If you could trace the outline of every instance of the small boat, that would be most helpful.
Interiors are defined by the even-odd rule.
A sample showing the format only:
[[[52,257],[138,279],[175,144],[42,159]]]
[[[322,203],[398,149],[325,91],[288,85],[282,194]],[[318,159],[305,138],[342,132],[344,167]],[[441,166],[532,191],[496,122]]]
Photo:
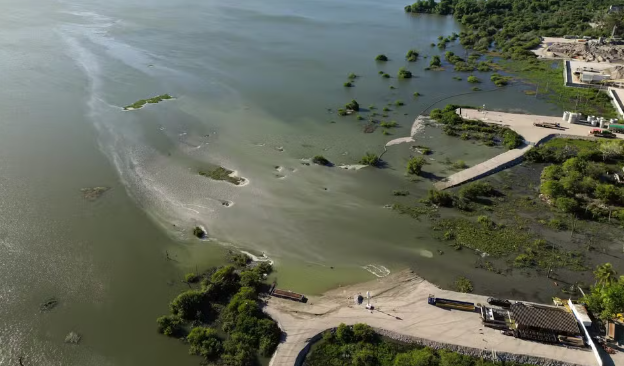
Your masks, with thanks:
[[[509,308],[511,306],[511,302],[510,301],[505,299],[500,299],[491,297],[487,299],[488,304],[505,308]]]

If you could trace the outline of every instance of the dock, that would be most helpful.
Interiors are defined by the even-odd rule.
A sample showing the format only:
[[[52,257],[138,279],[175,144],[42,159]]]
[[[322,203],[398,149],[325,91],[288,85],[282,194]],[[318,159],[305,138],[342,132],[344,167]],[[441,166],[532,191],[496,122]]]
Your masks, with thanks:
[[[272,296],[296,301],[300,302],[304,302],[305,298],[305,296],[288,290],[283,290],[275,288],[274,288],[271,293]]]
[[[474,166],[454,174],[433,185],[436,189],[443,190],[485,177],[520,163],[525,153],[534,146],[553,137],[565,137],[572,138],[577,137],[593,139],[587,135],[594,127],[584,125],[563,123],[560,117],[507,113],[490,111],[481,111],[474,109],[461,109],[461,117],[468,119],[503,125],[523,136],[526,144],[520,148],[507,151],[493,158]],[[547,128],[535,126],[534,124],[555,124],[560,123],[560,128]],[[618,134],[616,138],[623,139],[624,135]]]

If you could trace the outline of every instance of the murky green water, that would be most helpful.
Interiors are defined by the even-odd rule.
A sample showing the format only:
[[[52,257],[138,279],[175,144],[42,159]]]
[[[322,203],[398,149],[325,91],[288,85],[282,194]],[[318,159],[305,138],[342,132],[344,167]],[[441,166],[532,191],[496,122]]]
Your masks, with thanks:
[[[409,201],[426,192],[431,182],[410,183],[403,174],[410,146],[396,145],[385,155],[389,168],[354,171],[303,165],[301,160],[321,153],[336,164],[354,164],[366,151],[379,152],[389,139],[407,135],[413,119],[424,107],[445,96],[470,91],[470,83],[453,81],[451,72],[425,72],[426,58],[408,66],[416,76],[413,80],[381,79],[379,70],[395,75],[408,48],[418,48],[424,56],[442,53],[428,44],[459,29],[451,17],[405,15],[402,1],[269,1],[81,1],[5,0],[0,20],[0,59],[3,74],[0,102],[0,364],[13,365],[23,355],[25,365],[197,365],[184,345],[156,334],[154,319],[167,311],[168,300],[186,286],[178,282],[183,272],[222,263],[228,246],[266,254],[275,261],[280,286],[314,294],[336,285],[375,278],[364,266],[378,273],[411,267],[429,279],[444,282],[471,268],[472,259],[456,254],[433,256],[440,245],[431,239],[423,224],[391,212],[383,206],[400,200]],[[355,97],[363,107],[373,103],[379,108],[400,98],[407,103],[388,116],[402,125],[389,136],[362,133],[363,123],[329,113]],[[544,113],[558,113],[557,109],[522,94],[517,88],[506,88],[494,93],[472,94],[448,101]],[[447,138],[434,129],[427,129],[418,141],[435,149],[434,159],[462,159],[471,165],[498,152]],[[195,172],[207,164],[220,164],[238,172],[251,182],[242,188],[200,177]],[[177,99],[131,112],[123,112],[120,107],[165,92]],[[81,187],[112,186],[100,200],[90,203],[81,197]],[[189,228],[201,223],[217,241],[194,241]],[[54,295],[61,303],[50,312],[40,313],[39,304]],[[72,330],[84,336],[80,346],[64,344],[63,338]],[[350,71],[360,75],[351,89],[341,87]],[[411,197],[397,199],[390,194],[394,189],[410,189]],[[372,61],[377,53],[386,53],[392,61],[382,64]],[[427,169],[441,175],[442,166],[434,160]],[[447,49],[464,54],[457,44]],[[481,88],[492,88],[488,80]]]

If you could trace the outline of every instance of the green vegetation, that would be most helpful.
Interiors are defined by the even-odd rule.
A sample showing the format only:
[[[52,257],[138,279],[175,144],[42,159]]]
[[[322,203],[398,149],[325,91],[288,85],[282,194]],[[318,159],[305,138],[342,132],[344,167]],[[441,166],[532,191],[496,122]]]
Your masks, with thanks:
[[[396,89],[396,87],[392,85],[391,86],[390,84],[389,89]]]
[[[362,157],[359,163],[365,165],[380,167],[383,163],[381,159],[380,159],[378,155],[371,153],[365,153],[367,154],[363,157]]]
[[[352,101],[346,104],[345,106],[346,110],[357,111],[359,111],[360,108],[358,103],[356,100],[352,100]]]
[[[411,193],[409,191],[405,190],[395,190],[391,193],[393,193],[393,196],[407,196]]]
[[[244,182],[243,178],[232,176],[233,171],[227,169],[222,167],[218,167],[214,169],[206,171],[199,171],[198,174],[215,180],[222,180],[237,185],[239,185]]]
[[[142,108],[144,105],[149,104],[155,104],[160,102],[164,100],[168,100],[174,98],[168,94],[164,94],[151,98],[147,99],[143,99],[136,102],[123,108],[125,110],[134,110]]]
[[[488,146],[494,146],[496,142],[502,140],[504,146],[509,149],[513,149],[524,145],[524,139],[514,131],[506,127],[495,124],[490,124],[477,120],[465,120],[454,111],[460,106],[454,105],[448,105],[443,109],[433,109],[430,114],[430,117],[443,124],[443,132],[450,136],[462,136],[463,139],[469,139],[481,141]]]
[[[472,76],[468,76],[467,81],[470,83],[481,83],[481,82],[476,76],[470,75]]]
[[[383,54],[380,54],[376,56],[375,60],[378,61],[388,61],[388,57],[387,56]]]
[[[508,72],[517,73],[522,79],[535,85],[535,89],[524,92],[528,95],[533,95],[537,94],[537,97],[542,98],[560,107],[564,110],[569,110],[579,112],[586,115],[598,115],[608,118],[617,118],[617,114],[612,104],[609,96],[603,91],[597,89],[577,88],[569,88],[564,85],[563,70],[563,64],[558,61],[542,61],[535,59],[528,59],[530,60],[500,61],[501,66]]]
[[[408,70],[407,70],[403,67],[401,67],[398,72],[397,74],[398,78],[405,79],[413,78],[412,77],[412,73]]]
[[[456,291],[464,293],[471,293],[473,290],[473,285],[471,281],[465,277],[461,276],[455,281],[454,286]]]
[[[331,166],[332,164],[330,161],[321,155],[317,155],[313,157],[312,162],[318,165],[327,166]]]
[[[271,266],[265,261],[252,269],[243,266],[240,273],[231,265],[216,269],[212,269],[201,275],[201,287],[185,291],[177,296],[170,304],[170,314],[157,318],[158,331],[166,335],[186,340],[190,347],[190,354],[199,355],[208,363],[228,365],[256,365],[258,355],[270,356],[279,342],[281,333],[276,323],[262,312],[258,295],[266,285],[262,283],[263,274],[270,272]]]
[[[422,168],[426,163],[425,159],[421,157],[413,157],[408,161],[407,166],[407,173],[413,175],[418,175],[422,172]]]
[[[501,87],[507,85],[508,83],[512,78],[510,77],[504,77],[497,73],[493,73],[490,78],[491,81],[494,82],[495,85]]]
[[[347,76],[349,77],[347,78],[352,80],[357,78],[357,75],[355,73],[351,73]]]
[[[409,62],[413,62],[417,61],[419,54],[417,50],[412,49],[408,51],[406,55],[406,60]]]
[[[353,87],[353,83],[349,81],[347,82],[346,82],[342,85],[345,87]]]
[[[339,108],[337,111],[337,114],[340,116],[346,116],[348,115],[347,111],[343,108]]]
[[[458,160],[452,164],[452,167],[455,169],[459,169],[459,170],[468,168],[468,165],[462,160]]]
[[[414,92],[413,95],[414,97],[418,97],[422,95],[423,94],[421,94],[418,92]]]
[[[419,152],[423,155],[429,155],[433,153],[433,151],[429,147],[421,145],[415,145],[411,148]]]
[[[380,126],[384,128],[394,128],[399,126],[399,124],[395,121],[393,121],[387,122],[384,121],[380,123]]]
[[[386,73],[383,73],[382,76],[384,78],[390,78],[390,75]]]
[[[311,351],[306,357],[305,366],[343,366],[347,365],[364,366],[473,366],[502,366],[502,363],[492,362],[442,349],[436,350],[414,344],[408,344],[396,342],[383,337],[378,334],[368,325],[360,323],[352,326],[341,324],[334,331],[329,330],[324,333],[322,339],[312,347]],[[504,362],[505,366],[523,366],[509,362]]]
[[[405,103],[401,100],[397,100],[393,103],[397,106],[403,106]]]
[[[356,117],[357,120],[364,120],[364,117],[363,116],[358,114]]]
[[[618,278],[617,274],[610,263],[606,263],[597,267],[594,273],[596,280],[596,285],[591,288],[591,292],[584,297],[583,300],[591,311],[604,321],[613,319],[618,313],[624,313],[624,275]]]
[[[387,136],[392,134],[388,131],[390,130],[385,129],[383,130],[382,131],[382,135]]]
[[[187,273],[185,276],[185,277],[184,281],[188,283],[195,283],[199,281],[200,277],[194,273]]]
[[[462,24],[464,30],[459,35],[461,44],[465,47],[484,52],[488,52],[493,43],[499,52],[504,58],[520,59],[535,58],[534,54],[529,51],[541,43],[539,36],[583,35],[600,36],[609,36],[614,25],[618,25],[618,34],[622,33],[622,17],[617,15],[609,15],[605,12],[613,2],[609,0],[595,0],[589,3],[581,0],[564,0],[556,2],[545,0],[527,0],[483,2],[474,0],[445,0],[438,3],[427,0],[414,3],[405,7],[405,12],[451,15]],[[595,29],[590,26],[590,21],[599,24]]]
[[[481,88],[474,86],[476,87],[472,87],[471,90],[474,91],[480,91],[483,89],[479,89]]]
[[[391,110],[387,107],[383,107],[382,111],[387,112]]]
[[[597,141],[554,139],[544,144],[530,150],[526,155],[527,161],[553,163],[542,170],[540,192],[548,198],[553,207],[565,213],[575,214],[588,220],[611,221],[624,221],[624,187],[619,186],[611,172],[621,172],[621,167],[624,163],[624,142],[615,140],[607,141]]]
[[[454,76],[453,79],[457,81],[462,81],[463,79],[463,78],[456,76]]]
[[[441,67],[441,60],[439,56],[435,55],[434,55],[431,61],[429,66],[433,69]]]

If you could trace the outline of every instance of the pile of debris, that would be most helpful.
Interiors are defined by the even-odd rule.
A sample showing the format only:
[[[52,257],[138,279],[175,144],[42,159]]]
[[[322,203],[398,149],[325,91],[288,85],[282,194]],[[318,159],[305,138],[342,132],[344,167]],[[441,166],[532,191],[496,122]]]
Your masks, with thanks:
[[[593,62],[612,62],[624,60],[624,46],[618,45],[607,45],[596,42],[579,42],[577,43],[554,43],[547,47],[545,51],[548,53],[552,54],[552,57],[559,57],[574,58],[582,61]]]

